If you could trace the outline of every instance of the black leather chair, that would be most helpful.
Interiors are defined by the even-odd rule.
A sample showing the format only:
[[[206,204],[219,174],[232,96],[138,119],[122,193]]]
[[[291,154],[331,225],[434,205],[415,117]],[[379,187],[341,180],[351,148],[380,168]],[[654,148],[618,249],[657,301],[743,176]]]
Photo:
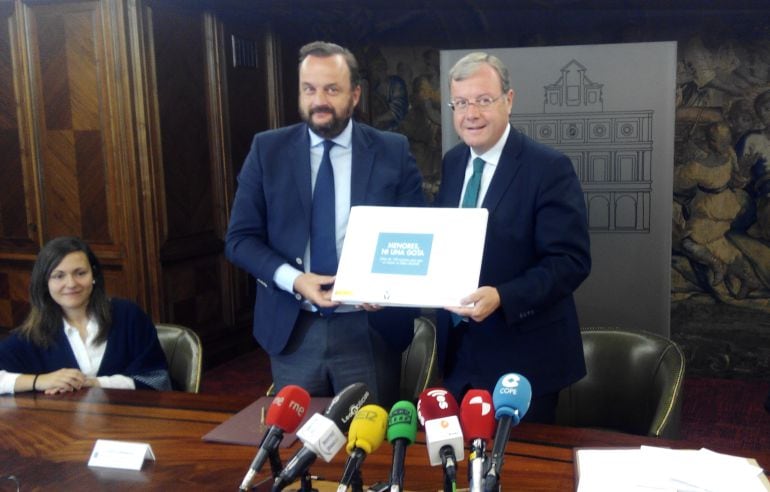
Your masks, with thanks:
[[[414,328],[414,337],[411,343],[403,353],[400,389],[400,399],[416,402],[423,390],[430,386],[435,376],[437,363],[436,330],[434,323],[426,317],[422,316],[415,319]]]
[[[168,362],[170,376],[174,389],[194,393],[199,393],[202,368],[202,346],[199,336],[191,329],[183,326],[171,324],[156,324],[159,340]]]
[[[675,342],[660,335],[642,331],[629,331],[618,328],[592,327],[582,329],[583,346],[588,374],[582,379],[561,392],[557,409],[557,424],[578,427],[602,428],[634,434],[678,439],[680,418],[682,384],[685,371],[685,359],[681,350]]]

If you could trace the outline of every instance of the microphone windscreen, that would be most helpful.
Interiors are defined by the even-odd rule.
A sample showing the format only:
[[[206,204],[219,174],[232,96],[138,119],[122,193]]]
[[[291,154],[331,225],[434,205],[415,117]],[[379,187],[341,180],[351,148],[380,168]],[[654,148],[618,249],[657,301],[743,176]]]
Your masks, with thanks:
[[[364,383],[353,383],[340,391],[331,401],[324,412],[324,416],[332,420],[344,434],[349,428],[353,418],[360,408],[370,402],[371,394],[367,387]]]
[[[428,388],[422,392],[418,400],[417,410],[420,423],[424,426],[426,421],[445,417],[458,415],[459,409],[455,398],[445,388]]]
[[[460,419],[464,435],[467,441],[479,438],[486,441],[492,439],[496,425],[492,397],[488,391],[479,389],[471,389],[465,394],[460,407]]]
[[[511,416],[515,425],[525,415],[529,408],[531,402],[532,390],[530,383],[525,376],[514,373],[509,373],[504,375],[498,380],[493,393],[493,402],[495,409],[495,418],[498,419],[504,415]]]
[[[310,394],[304,389],[295,385],[287,385],[280,390],[273,399],[268,409],[265,419],[266,426],[275,426],[286,432],[293,432],[298,426],[305,414],[310,402]]]
[[[362,407],[356,414],[350,426],[346,451],[350,454],[354,448],[359,448],[367,454],[369,454],[378,448],[384,440],[388,418],[387,412],[381,406],[370,404]]]
[[[398,439],[403,439],[407,440],[408,444],[412,444],[416,438],[417,426],[417,414],[415,406],[410,401],[402,400],[394,404],[390,411],[388,418],[387,437],[388,441],[392,443]]]

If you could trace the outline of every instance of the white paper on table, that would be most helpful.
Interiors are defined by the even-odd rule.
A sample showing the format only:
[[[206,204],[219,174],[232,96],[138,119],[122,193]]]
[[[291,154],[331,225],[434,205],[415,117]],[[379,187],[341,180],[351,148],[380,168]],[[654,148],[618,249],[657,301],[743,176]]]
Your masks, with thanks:
[[[671,476],[673,480],[696,487],[700,490],[712,492],[732,492],[738,490],[743,492],[762,491],[768,490],[759,479],[762,468],[752,465],[746,458],[717,453],[707,449],[703,448],[696,451],[691,451],[686,457],[682,454],[672,455]]]
[[[620,448],[616,449],[581,449],[576,452],[579,478],[577,492],[678,492],[676,487],[671,484],[663,470],[656,469],[654,462],[648,462],[639,448]]]
[[[578,483],[577,492],[646,492],[661,491],[684,492],[733,492],[737,490],[744,492],[767,492],[770,487],[756,461],[746,458],[721,454],[705,449],[673,449],[649,446],[639,448],[595,449],[576,449],[576,459]]]
[[[432,208],[356,206],[351,208],[347,230],[331,299],[346,304],[373,303],[371,304],[429,307],[460,306],[460,300],[477,289],[485,240],[488,212],[485,208]]]

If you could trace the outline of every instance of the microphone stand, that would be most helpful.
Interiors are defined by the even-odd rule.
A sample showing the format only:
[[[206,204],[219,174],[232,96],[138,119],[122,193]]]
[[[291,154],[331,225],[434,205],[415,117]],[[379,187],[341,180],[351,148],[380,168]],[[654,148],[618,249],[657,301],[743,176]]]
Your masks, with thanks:
[[[482,492],[482,486],[484,478],[488,470],[487,469],[488,462],[487,461],[485,445],[485,441],[479,438],[477,438],[472,441],[470,449],[468,473],[470,488],[470,492]]]
[[[444,473],[444,492],[456,492],[456,464],[455,455],[451,446],[444,446],[440,451]]]
[[[350,485],[352,492],[363,492],[363,484],[362,475],[359,469],[354,472]]]
[[[283,467],[278,450],[277,449],[270,452],[268,456],[269,456],[269,460],[271,468],[271,472],[273,477],[274,478],[278,477],[283,469]]]
[[[305,471],[301,479],[300,483],[300,487],[298,492],[318,492],[318,489],[313,488],[312,483],[312,477],[309,472],[310,471]]]

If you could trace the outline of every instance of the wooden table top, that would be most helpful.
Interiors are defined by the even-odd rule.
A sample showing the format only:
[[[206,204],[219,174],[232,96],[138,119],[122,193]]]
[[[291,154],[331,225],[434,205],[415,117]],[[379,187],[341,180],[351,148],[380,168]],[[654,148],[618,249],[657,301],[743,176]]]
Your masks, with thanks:
[[[200,438],[258,398],[169,392],[90,389],[64,395],[24,394],[0,397],[0,477],[16,476],[23,490],[237,490],[256,450],[254,446],[248,446],[205,442]],[[521,491],[574,491],[573,449],[577,447],[637,447],[642,444],[689,448],[709,445],[656,439],[612,432],[523,423],[513,429],[506,453],[502,482],[504,491],[507,483]],[[140,472],[88,467],[87,462],[97,439],[143,442],[151,445],[157,461],[147,461]],[[423,434],[419,434],[417,443],[408,448],[405,467],[405,487],[413,491],[435,491],[442,488],[442,467],[429,467]],[[361,470],[365,484],[388,480],[393,449],[386,443],[366,458]],[[319,459],[311,466],[311,472],[336,484],[341,476],[347,457],[343,450],[328,464]],[[766,470],[770,469],[769,452],[751,454]],[[458,484],[463,487],[467,471],[467,461],[459,463]],[[290,448],[280,450],[284,464],[297,451],[299,442]],[[0,480],[0,491],[16,489],[10,480]],[[266,464],[261,473],[268,474],[270,466]],[[732,450],[714,449],[725,453]]]

